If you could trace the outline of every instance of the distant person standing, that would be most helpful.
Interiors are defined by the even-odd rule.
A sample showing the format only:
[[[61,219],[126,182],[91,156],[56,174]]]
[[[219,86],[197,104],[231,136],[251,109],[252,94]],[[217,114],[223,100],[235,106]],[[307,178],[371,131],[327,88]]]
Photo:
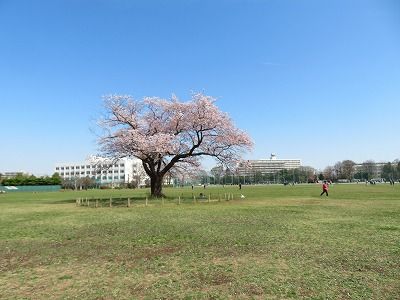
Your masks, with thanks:
[[[240,182],[239,184],[239,190],[243,189],[242,188],[242,186]]]
[[[328,195],[328,185],[327,181],[324,181],[322,187],[323,190],[321,194],[319,195],[322,196],[325,192],[327,197]]]

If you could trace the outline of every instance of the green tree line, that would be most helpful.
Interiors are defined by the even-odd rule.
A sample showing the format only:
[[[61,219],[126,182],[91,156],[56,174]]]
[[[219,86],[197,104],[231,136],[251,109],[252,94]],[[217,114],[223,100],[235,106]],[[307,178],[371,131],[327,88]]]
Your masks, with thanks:
[[[357,180],[366,181],[370,180],[374,178],[381,178],[387,181],[392,180],[400,180],[400,161],[396,160],[392,162],[383,163],[377,163],[372,160],[367,160],[360,164],[356,164],[354,161],[350,160],[338,161],[334,166],[330,166],[326,167],[324,171],[318,175],[320,179],[329,179],[334,181],[338,180],[343,179],[351,181],[355,179]]]
[[[272,173],[263,173],[259,171],[249,170],[246,175],[242,174],[240,175],[229,170],[223,170],[219,167],[216,167],[211,170],[211,176],[204,171],[200,173],[194,181],[201,184],[224,184],[228,185],[235,184],[233,185],[242,184],[257,184],[280,183],[307,183],[314,182],[318,179],[315,174],[315,169],[307,166],[289,170],[285,169]],[[183,184],[182,182],[178,181],[177,184]]]
[[[37,177],[33,175],[29,175],[19,174],[15,177],[2,179],[1,184],[4,186],[21,186],[32,185],[36,186],[41,185],[60,185],[61,183],[61,179],[57,172],[50,177],[49,176],[41,177]]]

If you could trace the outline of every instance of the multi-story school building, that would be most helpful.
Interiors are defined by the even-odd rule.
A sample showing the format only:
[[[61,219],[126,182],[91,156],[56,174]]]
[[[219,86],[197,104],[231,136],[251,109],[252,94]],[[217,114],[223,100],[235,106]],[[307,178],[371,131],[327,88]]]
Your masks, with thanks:
[[[134,159],[126,158],[117,160],[113,160],[92,156],[82,162],[70,163],[57,163],[53,171],[58,173],[63,180],[71,180],[88,177],[94,180],[101,185],[110,185],[115,186],[129,183],[135,180],[139,180],[139,185],[144,185],[147,176],[145,176],[141,161],[138,159]]]

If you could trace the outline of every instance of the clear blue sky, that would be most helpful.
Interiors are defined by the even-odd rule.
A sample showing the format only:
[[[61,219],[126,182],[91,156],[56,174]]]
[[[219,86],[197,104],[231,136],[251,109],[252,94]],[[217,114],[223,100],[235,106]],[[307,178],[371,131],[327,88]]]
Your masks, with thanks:
[[[273,151],[281,158],[301,158],[304,165],[321,168],[347,158],[359,162],[369,159],[380,161],[400,158],[399,118],[400,106],[400,1],[377,1],[269,0],[195,0],[167,1],[89,0],[39,1],[0,0],[0,144],[0,172],[22,170],[38,174],[51,173],[56,162],[78,162],[97,152],[96,137],[91,131],[101,111],[101,96],[110,93],[127,93],[139,98],[146,96],[168,97],[173,93],[186,100],[192,91],[200,91],[218,98],[217,105],[234,119],[238,127],[247,131],[255,142],[254,151],[246,158],[267,158]]]

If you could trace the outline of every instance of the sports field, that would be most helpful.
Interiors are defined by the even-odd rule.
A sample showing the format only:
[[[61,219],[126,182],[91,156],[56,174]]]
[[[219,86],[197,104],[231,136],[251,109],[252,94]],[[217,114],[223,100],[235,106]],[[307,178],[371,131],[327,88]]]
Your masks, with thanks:
[[[329,197],[320,197],[320,185],[274,186],[244,186],[240,192],[237,186],[194,188],[193,195],[191,188],[165,189],[167,199],[151,200],[145,205],[146,190],[105,190],[69,192],[0,194],[0,299],[400,299],[400,185],[349,185],[331,185]],[[75,206],[77,197],[91,200],[90,206]],[[104,198],[98,208],[94,208],[95,198]],[[108,197],[114,197],[113,207],[108,207]],[[226,201],[226,195],[234,193],[234,200]],[[126,207],[126,197],[130,198],[130,208]],[[198,199],[201,192],[205,199]]]

